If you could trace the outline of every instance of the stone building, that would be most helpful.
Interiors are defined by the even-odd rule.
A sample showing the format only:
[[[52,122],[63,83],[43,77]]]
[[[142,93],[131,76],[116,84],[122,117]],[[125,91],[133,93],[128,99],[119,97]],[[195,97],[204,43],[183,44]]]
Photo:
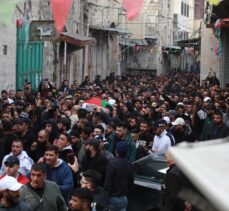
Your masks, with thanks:
[[[120,42],[127,33],[126,31],[119,28],[121,5],[121,1],[115,0],[74,0],[69,13],[63,31],[59,34],[55,33],[54,23],[50,6],[50,0],[22,0],[16,6],[11,25],[7,26],[0,24],[0,44],[2,47],[0,63],[1,89],[8,89],[23,88],[24,81],[26,80],[32,83],[34,90],[43,78],[47,78],[54,81],[59,85],[65,78],[71,83],[76,80],[80,84],[87,74],[92,81],[97,74],[104,78],[113,72],[121,75],[121,49]]]

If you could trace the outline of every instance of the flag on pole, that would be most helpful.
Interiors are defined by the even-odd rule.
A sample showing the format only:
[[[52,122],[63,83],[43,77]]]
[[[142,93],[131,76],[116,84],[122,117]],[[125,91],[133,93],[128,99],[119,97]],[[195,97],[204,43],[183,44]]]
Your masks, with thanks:
[[[61,32],[63,28],[67,18],[69,10],[72,4],[73,0],[52,0],[51,3],[52,10],[53,16],[54,19],[57,32]]]
[[[125,11],[126,9],[127,15],[128,20],[132,20],[137,17],[139,16],[140,12],[144,2],[144,0],[123,0],[123,4]]]
[[[9,26],[12,22],[13,15],[15,11],[16,5],[20,0],[0,0],[0,22],[7,26]]]

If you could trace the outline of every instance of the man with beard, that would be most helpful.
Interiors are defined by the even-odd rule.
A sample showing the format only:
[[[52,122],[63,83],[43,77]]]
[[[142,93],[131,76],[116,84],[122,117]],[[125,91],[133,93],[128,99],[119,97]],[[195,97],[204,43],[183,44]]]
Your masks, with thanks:
[[[213,122],[214,124],[212,129],[207,132],[209,132],[208,136],[208,140],[223,138],[228,137],[229,135],[229,128],[225,125],[227,124],[223,123],[223,115],[220,111],[216,111],[213,116]]]
[[[22,186],[22,184],[18,183],[16,179],[13,177],[9,176],[5,176],[1,181],[0,179],[0,189],[2,197],[1,196],[0,207],[0,211],[32,211],[31,207],[26,203],[20,200],[19,201],[20,195],[19,190]]]
[[[143,152],[142,156],[146,156],[148,154],[149,146],[150,144],[152,147],[153,139],[153,135],[148,131],[150,131],[150,127],[149,123],[145,121],[141,121],[140,126],[139,141],[138,139],[139,147],[140,147],[144,149],[144,154]]]
[[[46,148],[44,156],[44,159],[47,171],[47,180],[49,180],[55,182],[59,187],[63,197],[65,199],[66,205],[70,199],[70,195],[72,191],[74,186],[72,173],[69,166],[61,159],[59,159],[59,150],[57,146],[51,145]]]
[[[59,121],[57,125],[58,127],[59,132],[61,133],[63,132],[68,133],[68,132],[71,128],[71,119],[67,117],[62,117]]]
[[[43,129],[39,131],[38,134],[37,142],[34,142],[31,147],[29,152],[29,156],[35,161],[33,162],[37,162],[40,158],[44,156],[45,151],[46,147],[50,145],[49,138],[49,131],[47,129]]]
[[[171,124],[173,125],[171,129],[172,133],[173,137],[174,136],[176,144],[180,143],[184,141],[190,142],[194,142],[195,141],[195,137],[190,126],[186,123],[184,119],[179,117],[174,121]]]
[[[169,136],[167,136],[167,131],[165,129],[165,121],[163,120],[157,120],[154,125],[155,132],[155,136],[154,139],[152,149],[149,150],[149,153],[152,153],[156,155],[165,155],[165,154],[171,146],[171,142]]]
[[[73,193],[71,199],[69,203],[70,207],[70,211],[91,211],[91,204],[93,200],[92,192],[85,188],[77,188]]]
[[[214,123],[213,120],[213,116],[215,109],[215,108],[213,104],[209,104],[204,107],[204,111],[206,112],[207,116],[204,121],[204,125],[202,130],[201,133],[199,140],[202,141],[209,139],[208,138],[209,129],[210,131],[212,128]]]
[[[28,174],[30,170],[32,165],[33,165],[33,160],[27,155],[26,151],[23,150],[23,141],[20,139],[17,139],[13,140],[11,149],[11,153],[10,153],[3,158],[2,165],[0,171],[0,176],[5,175],[5,166],[4,164],[8,157],[13,155],[14,156],[18,158],[20,162],[20,166],[19,170],[18,170],[21,174],[26,175]]]
[[[32,121],[28,118],[20,118],[17,123],[18,125],[18,134],[19,138],[23,140],[23,146],[26,151],[29,150],[33,142],[36,141],[36,136],[30,129],[30,125],[31,127]]]
[[[122,141],[126,141],[128,144],[128,151],[126,155],[129,161],[134,162],[136,158],[136,148],[135,144],[132,139],[130,134],[128,131],[128,127],[126,123],[125,122],[121,122],[117,124],[115,133],[111,135],[109,139],[109,144],[108,149],[115,157],[115,149],[118,142]]]
[[[22,187],[20,191],[21,199],[22,199],[26,202],[32,207],[34,211],[57,211],[55,210],[62,211],[67,211],[67,208],[63,198],[57,185],[57,184],[54,183],[45,179],[46,177],[46,170],[43,164],[42,164],[37,163],[32,166],[30,174],[30,183],[29,183]]]
[[[92,139],[88,141],[85,146],[85,154],[81,163],[80,162],[79,170],[80,172],[85,171],[89,169],[97,171],[104,177],[105,173],[106,166],[107,164],[107,160],[105,156],[101,154],[99,149],[100,145],[100,140],[98,139]]]
[[[49,134],[49,140],[51,144],[59,138],[59,134],[56,120],[54,119],[47,119],[49,120],[45,121],[45,129],[48,130]]]

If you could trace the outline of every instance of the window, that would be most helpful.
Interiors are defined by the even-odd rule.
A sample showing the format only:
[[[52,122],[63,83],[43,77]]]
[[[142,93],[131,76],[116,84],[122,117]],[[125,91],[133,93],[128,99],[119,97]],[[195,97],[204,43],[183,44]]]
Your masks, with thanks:
[[[164,179],[166,174],[166,170],[168,169],[168,166],[166,162],[162,160],[158,160],[153,158],[154,157],[146,156],[148,157],[143,158],[143,160],[136,161],[136,162],[134,165],[134,175],[136,179],[147,180],[155,182],[163,182]]]
[[[183,15],[183,9],[184,3],[182,1],[181,6],[181,15]]]
[[[183,15],[186,16],[186,4],[184,2],[184,6]]]
[[[187,17],[189,17],[189,5],[187,5]]]

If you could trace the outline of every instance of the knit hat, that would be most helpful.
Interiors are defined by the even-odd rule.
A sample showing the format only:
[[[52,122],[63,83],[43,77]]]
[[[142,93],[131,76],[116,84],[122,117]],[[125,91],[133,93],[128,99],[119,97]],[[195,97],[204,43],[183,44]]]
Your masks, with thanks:
[[[127,141],[121,141],[117,143],[116,148],[116,153],[121,157],[126,157],[128,150],[128,145]]]

